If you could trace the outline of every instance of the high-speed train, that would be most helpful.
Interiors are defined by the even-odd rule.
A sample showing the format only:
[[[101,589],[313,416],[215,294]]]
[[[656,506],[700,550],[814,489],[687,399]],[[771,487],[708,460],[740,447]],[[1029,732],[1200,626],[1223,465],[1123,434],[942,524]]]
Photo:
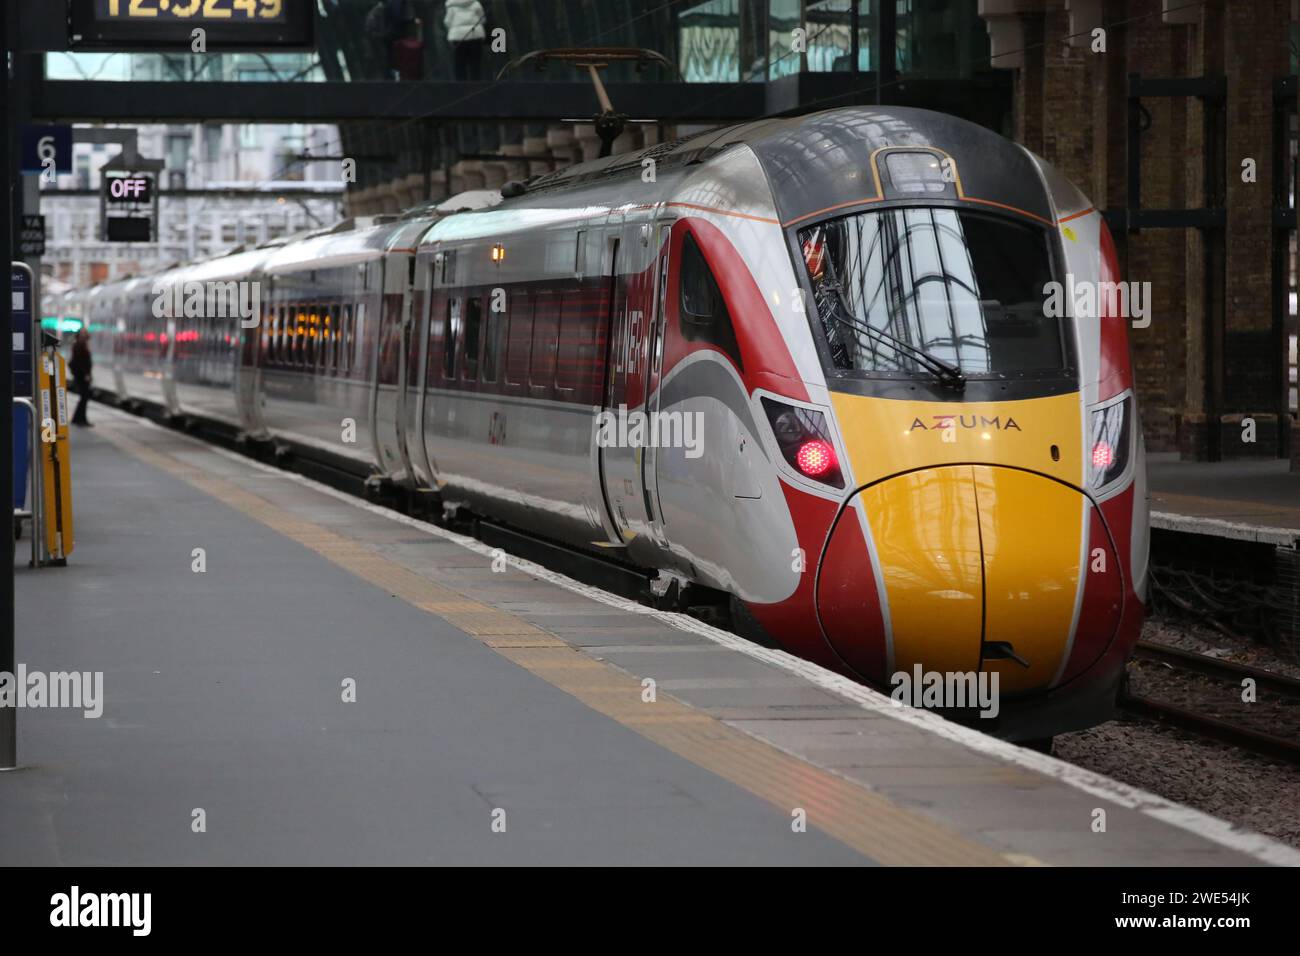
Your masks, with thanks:
[[[84,307],[117,396],[324,456],[443,504],[728,596],[739,629],[882,689],[899,673],[998,674],[1000,715],[981,727],[1012,739],[1041,738],[1108,719],[1143,616],[1148,584],[1148,521],[1144,455],[1125,320],[1113,296],[1048,303],[1053,282],[1071,290],[1120,282],[1115,247],[1097,210],[1049,164],[989,130],[946,115],[907,108],[857,107],[737,125],[574,167],[504,189],[506,200],[461,212],[418,209],[399,217],[356,222],[89,290]],[[251,314],[242,321],[230,303],[241,295]]]

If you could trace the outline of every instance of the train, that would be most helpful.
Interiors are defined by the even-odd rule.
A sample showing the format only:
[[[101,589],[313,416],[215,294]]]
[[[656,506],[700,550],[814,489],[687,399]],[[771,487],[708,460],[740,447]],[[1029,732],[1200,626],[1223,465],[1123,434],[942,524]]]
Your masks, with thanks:
[[[1014,741],[1039,741],[1109,719],[1147,605],[1149,528],[1145,460],[1125,315],[1115,296],[1045,308],[1049,288],[1120,285],[1117,250],[1098,209],[1052,165],[997,133],[951,115],[880,105],[745,122],[567,168],[479,196],[341,224],[79,292],[99,363],[98,389],[179,418],[212,422],[253,441],[289,446],[441,505],[643,571],[661,586],[721,595],[739,632],[885,691],[900,673],[995,675],[1002,705],[980,728]]]

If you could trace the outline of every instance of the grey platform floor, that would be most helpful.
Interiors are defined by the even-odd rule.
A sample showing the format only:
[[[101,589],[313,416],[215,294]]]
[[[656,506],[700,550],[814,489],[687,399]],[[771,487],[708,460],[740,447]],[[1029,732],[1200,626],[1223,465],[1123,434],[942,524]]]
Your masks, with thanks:
[[[1155,453],[1148,456],[1150,502],[1155,526],[1225,537],[1257,538],[1276,544],[1292,544],[1300,539],[1300,473],[1291,471],[1289,462],[1282,460],[1237,460],[1211,463],[1183,461],[1174,453]],[[1271,533],[1252,534],[1251,529],[1271,529]]]
[[[18,660],[34,671],[103,671],[105,714],[96,720],[67,709],[19,710],[19,770],[0,775],[0,864],[832,864],[915,863],[1250,864],[1259,858],[1023,767],[865,708],[825,686],[644,614],[601,603],[520,571],[495,575],[482,555],[284,476],[266,473],[179,436],[96,406],[97,429],[74,434],[76,549],[66,569],[18,570]],[[1097,807],[1108,809],[1107,833],[1091,830]],[[640,697],[647,675],[657,682],[657,702]],[[205,550],[206,572],[192,570],[196,547]],[[348,678],[356,681],[355,703],[341,699]]]

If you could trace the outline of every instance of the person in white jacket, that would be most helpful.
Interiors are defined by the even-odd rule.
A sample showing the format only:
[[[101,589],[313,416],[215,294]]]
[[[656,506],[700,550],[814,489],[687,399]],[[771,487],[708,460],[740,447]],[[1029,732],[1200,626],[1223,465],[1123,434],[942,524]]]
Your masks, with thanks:
[[[457,80],[478,80],[482,78],[483,51],[486,37],[485,10],[479,0],[445,0],[444,22],[447,32],[447,39],[453,48],[454,75]]]

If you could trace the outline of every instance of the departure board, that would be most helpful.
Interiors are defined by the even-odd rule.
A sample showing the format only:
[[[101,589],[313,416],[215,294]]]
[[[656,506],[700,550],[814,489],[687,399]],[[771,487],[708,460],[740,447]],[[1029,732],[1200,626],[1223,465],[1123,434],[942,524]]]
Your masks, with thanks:
[[[71,47],[121,50],[194,51],[196,29],[202,29],[205,50],[303,49],[313,47],[315,0],[68,0],[69,43]]]

